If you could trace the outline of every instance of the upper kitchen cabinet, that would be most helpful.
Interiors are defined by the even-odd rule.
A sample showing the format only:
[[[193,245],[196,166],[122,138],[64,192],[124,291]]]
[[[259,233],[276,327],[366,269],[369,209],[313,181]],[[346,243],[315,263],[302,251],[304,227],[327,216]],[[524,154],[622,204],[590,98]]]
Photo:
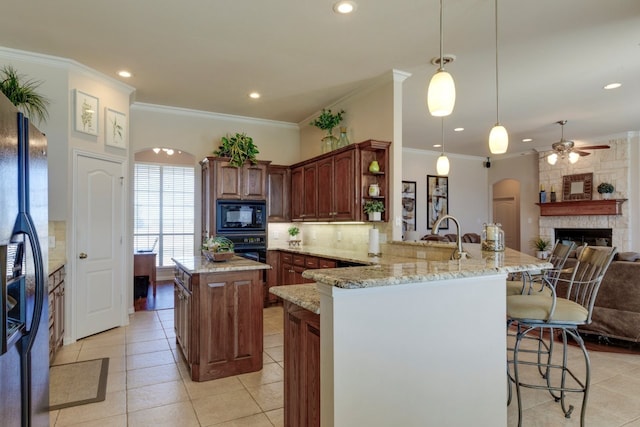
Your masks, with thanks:
[[[389,184],[388,179],[389,162],[388,153],[390,142],[368,140],[358,144],[354,144],[294,165],[291,169],[291,220],[296,221],[358,221],[363,219],[362,204],[364,200],[371,198],[381,199],[386,208]],[[379,191],[375,196],[369,196],[369,186],[377,184]],[[373,172],[369,171],[369,164],[374,161],[378,162],[379,169]]]
[[[290,168],[287,166],[269,165],[267,169],[267,174],[268,196],[267,200],[268,208],[268,222],[289,222],[291,218],[290,207],[291,177]]]
[[[368,140],[358,144],[359,168],[358,174],[360,178],[360,184],[359,189],[362,195],[362,204],[368,200],[375,199],[384,202],[385,210],[382,214],[382,221],[388,221],[389,203],[390,199],[389,194],[389,182],[390,178],[389,161],[389,150],[390,142],[372,140]],[[361,218],[365,218],[363,212],[360,212]]]
[[[201,163],[204,171],[205,163],[208,163],[209,178],[213,180],[210,190],[215,191],[215,199],[238,200],[267,200],[267,168],[270,162],[268,161],[259,161],[255,164],[247,162],[240,168],[233,166],[229,163],[229,159],[216,157],[207,157]]]

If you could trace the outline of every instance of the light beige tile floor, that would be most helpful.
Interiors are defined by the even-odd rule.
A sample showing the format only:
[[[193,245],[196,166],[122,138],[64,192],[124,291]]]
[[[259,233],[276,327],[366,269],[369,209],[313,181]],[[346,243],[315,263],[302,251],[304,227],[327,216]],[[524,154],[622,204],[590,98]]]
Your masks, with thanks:
[[[110,360],[106,401],[64,409],[50,413],[51,426],[96,426],[104,427],[173,426],[267,427],[284,425],[283,400],[283,324],[281,307],[264,309],[264,366],[261,371],[217,380],[197,383],[190,380],[184,363],[177,352],[173,327],[173,310],[138,312],[130,316],[130,325],[105,332],[63,347],[57,355],[54,363],[59,364],[108,356]],[[595,427],[640,427],[640,355],[618,354],[602,352],[590,352],[592,363],[592,389],[587,415],[587,425]],[[579,405],[570,419],[565,419],[559,408],[546,391],[526,389],[524,393],[524,426],[549,427],[579,425]],[[513,402],[508,409],[509,427],[517,424],[517,407]],[[571,348],[570,360],[579,360],[577,350]],[[536,379],[537,373],[525,372],[525,376]],[[576,403],[575,397],[570,397],[571,402]]]

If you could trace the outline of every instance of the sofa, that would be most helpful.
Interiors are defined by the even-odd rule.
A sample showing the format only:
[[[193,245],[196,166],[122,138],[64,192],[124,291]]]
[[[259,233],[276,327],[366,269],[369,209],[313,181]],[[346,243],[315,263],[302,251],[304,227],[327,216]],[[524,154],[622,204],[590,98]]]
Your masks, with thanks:
[[[617,254],[606,272],[599,289],[592,315],[592,323],[579,328],[581,332],[635,343],[640,342],[640,253],[632,252],[626,252]],[[564,267],[569,268],[574,266],[578,260],[574,258],[568,258]]]

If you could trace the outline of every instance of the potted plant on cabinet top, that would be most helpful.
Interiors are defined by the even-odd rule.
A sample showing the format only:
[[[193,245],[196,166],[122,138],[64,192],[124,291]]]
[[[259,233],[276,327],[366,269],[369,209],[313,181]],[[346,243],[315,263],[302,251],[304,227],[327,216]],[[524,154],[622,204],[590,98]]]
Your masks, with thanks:
[[[5,66],[0,71],[0,90],[12,103],[16,107],[32,120],[36,119],[40,122],[45,122],[48,117],[48,110],[49,100],[35,91],[42,83],[41,81],[27,80],[21,80],[23,76],[19,75],[15,68],[11,66]]]
[[[318,117],[309,124],[311,125],[327,131],[327,135],[322,139],[321,152],[325,153],[337,148],[337,138],[332,135],[333,128],[337,126],[342,120],[342,116],[345,112],[341,110],[337,113],[333,114],[331,109],[325,109],[323,108],[319,117]]]
[[[381,221],[381,213],[385,210],[383,202],[379,200],[369,200],[364,203],[363,208],[364,212],[368,214],[369,218],[369,221]]]
[[[615,189],[613,185],[609,183],[602,183],[598,185],[597,189],[598,193],[600,193],[603,199],[610,199]]]
[[[254,164],[258,162],[256,156],[259,152],[251,137],[247,136],[246,133],[237,133],[233,136],[222,137],[221,140],[222,144],[213,154],[220,157],[228,157],[231,159],[229,163],[235,167],[241,167],[247,160]]]
[[[538,236],[531,240],[531,247],[536,250],[536,257],[540,259],[547,259],[549,255],[549,251],[551,244],[550,240],[546,239],[542,237]]]

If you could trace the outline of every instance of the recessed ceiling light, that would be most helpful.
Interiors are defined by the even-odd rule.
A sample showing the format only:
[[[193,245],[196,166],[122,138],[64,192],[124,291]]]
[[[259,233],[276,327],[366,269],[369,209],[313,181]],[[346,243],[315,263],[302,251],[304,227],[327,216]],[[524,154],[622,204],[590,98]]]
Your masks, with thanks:
[[[336,3],[335,3],[333,7],[333,10],[337,13],[344,14],[348,14],[356,10],[356,3],[352,1],[340,1]]]
[[[249,95],[249,97],[253,99],[257,99],[261,97],[260,93],[256,92],[251,92]]]
[[[130,78],[132,75],[132,73],[126,70],[121,70],[120,72],[119,70],[117,74],[121,77],[126,78]]]
[[[521,140],[523,141],[521,142],[531,142],[534,140],[530,138],[525,138]]]
[[[443,146],[440,144],[434,144],[433,147],[435,148],[439,148]]]
[[[459,132],[464,131],[464,128],[462,127],[456,127],[458,128],[454,128],[455,133],[456,132]]]
[[[604,86],[605,91],[606,90],[615,89],[620,87],[623,85],[620,83],[611,83]]]

